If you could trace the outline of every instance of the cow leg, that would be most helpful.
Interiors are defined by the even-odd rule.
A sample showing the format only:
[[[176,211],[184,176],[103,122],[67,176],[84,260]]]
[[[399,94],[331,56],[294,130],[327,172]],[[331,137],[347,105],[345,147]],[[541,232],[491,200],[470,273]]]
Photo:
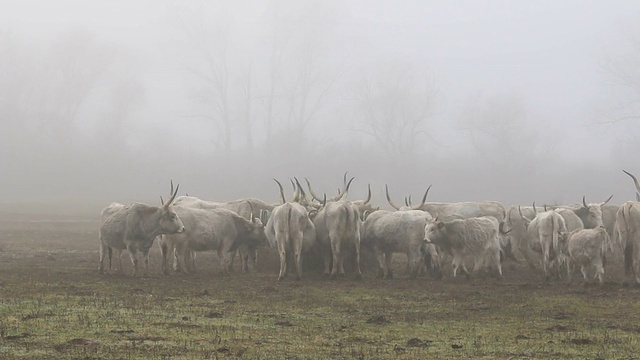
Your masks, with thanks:
[[[302,241],[303,233],[301,232],[297,235],[300,240],[301,241],[295,241],[293,245],[294,256],[294,260],[296,265],[296,280],[301,280],[302,274]]]
[[[376,277],[380,279],[384,278],[385,272],[385,254],[377,249],[378,248],[374,248],[375,253],[377,261],[378,261],[378,267]]]
[[[330,276],[330,279],[335,280],[339,272],[340,261],[341,257],[341,246],[339,239],[331,236],[331,248],[333,264]]]
[[[196,264],[196,255],[197,255],[195,251],[191,251],[188,253],[189,257],[190,265],[189,270],[190,272],[197,273],[198,271]]]
[[[277,243],[280,261],[280,269],[278,279],[278,281],[281,281],[286,275],[287,259],[286,248],[286,244],[283,243],[283,241],[278,241]],[[280,239],[285,237],[282,235],[278,236],[278,234],[275,235]]]
[[[331,270],[331,261],[332,253],[330,248],[326,248],[323,252],[324,265],[323,276],[325,277],[329,277]]]
[[[187,268],[185,259],[190,253],[187,247],[185,242],[180,242],[175,245],[174,254],[174,264],[177,269],[177,271],[185,275],[189,273]]]
[[[392,252],[388,252],[386,253],[385,254],[386,276],[386,279],[393,279],[393,272],[391,266],[393,253]]]
[[[587,267],[583,264],[581,264],[580,270],[583,276],[583,284],[585,284],[585,286],[588,282],[588,276],[586,268]]]
[[[603,280],[604,274],[604,267],[602,261],[598,261],[595,265],[596,271],[596,276],[598,279],[598,281],[599,285],[603,285],[604,279]]]
[[[117,273],[119,274],[123,274],[124,271],[122,263],[122,250],[111,248],[110,248],[112,251],[115,259],[116,257],[118,265]]]
[[[356,264],[355,262],[356,272],[356,280],[361,280],[362,276],[362,274],[360,266],[360,242],[359,235],[358,235],[355,242],[356,260],[355,258]]]
[[[162,258],[162,263],[161,267],[163,275],[169,275],[169,268],[168,264],[169,258],[168,260],[170,249],[169,251],[169,246],[168,242],[164,236],[160,243],[161,256]]]
[[[544,278],[544,283],[548,283],[550,279],[549,268],[548,270],[549,264],[549,253],[547,248],[543,246],[543,257],[542,262],[543,266]]]
[[[98,267],[99,274],[103,274],[104,272],[104,261],[105,255],[106,253],[110,253],[110,248],[101,241],[100,249],[99,262],[99,269]]]
[[[149,255],[149,249],[145,249],[143,252],[144,264],[144,275],[147,276],[148,274]]]
[[[218,249],[217,252],[221,266],[221,273],[223,276],[229,273],[231,268],[232,262],[235,257],[235,252],[230,252],[225,249]],[[223,244],[224,242],[226,240],[223,240]]]
[[[407,254],[407,268],[409,275],[411,279],[416,279],[418,274],[419,268],[420,256],[417,255],[416,250],[417,249],[410,249],[408,253]]]
[[[137,249],[135,245],[131,244],[127,246],[128,253],[129,251],[130,258],[134,268],[132,275],[132,276],[136,276],[138,272],[138,266]]]

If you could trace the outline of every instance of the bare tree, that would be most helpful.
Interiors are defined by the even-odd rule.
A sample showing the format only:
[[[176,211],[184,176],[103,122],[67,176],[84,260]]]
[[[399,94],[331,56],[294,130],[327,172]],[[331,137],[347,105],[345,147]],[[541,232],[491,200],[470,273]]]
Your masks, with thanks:
[[[613,106],[604,115],[607,119],[605,122],[615,123],[620,122],[638,120],[640,119],[640,35],[631,35],[625,45],[627,46],[620,53],[607,55],[602,64],[602,68],[607,76],[608,83],[611,87],[613,91]]]
[[[495,95],[488,98],[477,96],[471,100],[463,110],[458,122],[461,129],[467,132],[474,150],[478,157],[483,161],[497,168],[512,169],[519,169],[523,167],[532,167],[536,151],[540,144],[540,136],[527,120],[527,113],[524,101],[519,95],[509,94],[505,95]]]
[[[422,77],[414,67],[406,63],[395,63],[377,71],[372,75],[355,86],[352,96],[356,106],[356,118],[353,130],[369,135],[390,159],[394,159],[416,154],[421,147],[423,141],[428,141],[430,137],[427,131],[427,126],[429,121],[435,113],[435,101],[437,94],[437,90],[432,80]]]
[[[192,93],[192,100],[201,106],[202,112],[193,116],[204,118],[212,122],[216,130],[213,136],[213,142],[217,148],[222,148],[228,155],[231,149],[232,141],[232,119],[230,103],[230,73],[228,53],[229,37],[229,26],[223,13],[212,22],[206,18],[207,10],[202,2],[199,7],[191,13],[185,14],[179,19],[179,25],[186,37],[187,46],[198,56],[195,57],[196,63],[187,64],[187,69],[197,81],[198,85]]]

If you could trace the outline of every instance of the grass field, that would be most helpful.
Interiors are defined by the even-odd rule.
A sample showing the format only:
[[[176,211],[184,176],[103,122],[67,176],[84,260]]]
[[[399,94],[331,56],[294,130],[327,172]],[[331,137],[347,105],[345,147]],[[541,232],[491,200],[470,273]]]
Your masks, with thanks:
[[[448,273],[441,282],[425,277],[410,281],[404,273],[403,256],[397,255],[394,280],[376,280],[372,271],[365,272],[363,282],[354,282],[352,276],[333,282],[308,272],[302,281],[287,280],[276,282],[278,264],[274,255],[264,250],[258,270],[247,275],[237,271],[224,278],[218,275],[217,258],[211,253],[198,257],[200,273],[190,276],[160,276],[159,252],[154,246],[148,274],[134,278],[128,275],[98,275],[98,220],[72,221],[0,221],[0,359],[204,359],[209,358],[296,359],[555,358],[596,359],[637,358],[640,350],[640,290],[620,286],[622,267],[614,262],[607,270],[607,284],[601,287],[556,282],[542,286],[540,271],[533,273],[524,266],[505,264],[505,280],[451,278]],[[131,266],[125,254],[125,273],[130,274]]]

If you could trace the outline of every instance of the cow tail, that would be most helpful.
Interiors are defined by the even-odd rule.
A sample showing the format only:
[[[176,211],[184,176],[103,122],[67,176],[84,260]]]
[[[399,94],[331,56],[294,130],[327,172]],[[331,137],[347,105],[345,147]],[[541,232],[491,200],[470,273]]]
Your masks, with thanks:
[[[622,211],[622,217],[625,229],[626,235],[625,237],[619,240],[625,240],[624,249],[624,260],[625,274],[628,275],[632,272],[633,262],[633,241],[629,241],[630,234],[629,223],[628,221],[629,217],[630,204],[624,204]]]
[[[291,229],[291,221],[292,213],[292,206],[290,206],[288,207],[287,218],[287,223],[286,230],[284,233],[285,238],[284,240],[284,244],[290,244],[289,237],[290,239]]]
[[[558,215],[553,217],[552,226],[552,246],[558,257],[560,256],[559,241],[558,236],[558,232],[560,228],[558,220],[559,214],[556,214]]]

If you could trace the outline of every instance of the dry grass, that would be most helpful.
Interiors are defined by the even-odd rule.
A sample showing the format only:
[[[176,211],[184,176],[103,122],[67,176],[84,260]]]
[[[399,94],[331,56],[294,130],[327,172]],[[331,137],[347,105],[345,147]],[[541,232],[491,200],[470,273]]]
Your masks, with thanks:
[[[619,264],[607,270],[608,284],[603,287],[553,283],[547,286],[540,284],[540,274],[532,274],[524,267],[506,266],[504,281],[451,279],[447,275],[442,282],[426,277],[412,281],[405,278],[401,261],[396,266],[397,279],[389,281],[375,279],[372,272],[366,272],[363,282],[355,282],[350,278],[331,281],[309,272],[302,281],[287,280],[277,284],[277,262],[272,253],[262,253],[259,271],[249,274],[235,273],[223,278],[217,275],[217,261],[212,253],[198,257],[201,273],[191,276],[160,276],[158,251],[153,249],[150,274],[140,277],[97,274],[97,222],[14,222],[0,222],[0,359],[98,359],[109,358],[182,359],[205,358],[290,359],[331,358],[335,359],[510,358],[635,358],[639,352],[640,314],[639,291],[611,283],[621,278]]]

